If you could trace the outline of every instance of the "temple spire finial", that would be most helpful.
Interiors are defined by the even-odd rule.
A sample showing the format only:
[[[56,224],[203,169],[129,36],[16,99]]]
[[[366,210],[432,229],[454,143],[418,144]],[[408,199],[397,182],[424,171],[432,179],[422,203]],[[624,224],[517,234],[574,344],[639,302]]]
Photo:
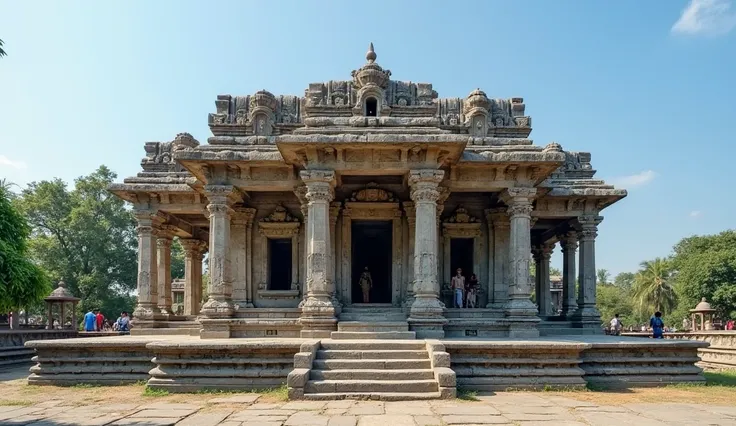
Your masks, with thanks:
[[[369,49],[366,55],[366,60],[367,58],[368,63],[372,63],[376,60],[377,56],[374,50],[374,47],[372,41],[369,46]]]

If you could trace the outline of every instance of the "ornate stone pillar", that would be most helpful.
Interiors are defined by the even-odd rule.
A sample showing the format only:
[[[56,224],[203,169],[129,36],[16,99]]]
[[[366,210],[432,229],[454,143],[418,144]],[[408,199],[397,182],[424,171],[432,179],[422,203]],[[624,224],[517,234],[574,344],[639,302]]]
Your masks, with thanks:
[[[200,310],[202,293],[202,265],[203,255],[206,249],[206,242],[195,239],[180,239],[180,243],[184,251],[185,269],[184,308],[184,315],[198,315]]]
[[[409,184],[411,188],[411,198],[414,202],[416,215],[414,261],[414,294],[415,299],[411,306],[408,321],[419,338],[444,338],[443,326],[448,322],[443,316],[444,305],[440,301],[440,285],[438,279],[438,246],[437,201],[440,196],[438,186],[444,176],[444,172],[440,170],[411,170],[409,177]]]
[[[138,301],[133,314],[139,325],[143,321],[153,321],[160,312],[158,306],[158,279],[156,234],[162,222],[161,218],[157,216],[156,212],[149,210],[136,210],[135,215],[138,225],[136,229],[138,234],[138,272],[137,281]]]
[[[341,207],[341,202],[331,202],[329,210],[329,219],[330,253],[328,271],[328,280],[333,283],[332,299],[336,310],[336,314],[340,313],[342,309],[342,306],[338,298],[336,288],[337,287],[335,279],[336,275],[337,254],[336,239],[336,227],[337,221]]]
[[[210,284],[208,288],[209,298],[202,308],[201,313],[210,318],[219,318],[230,317],[234,310],[232,299],[232,272],[230,256],[230,234],[231,218],[233,211],[231,207],[238,197],[233,187],[226,185],[207,185],[204,190],[209,202],[207,207],[210,222],[209,261]]]
[[[575,291],[576,289],[576,262],[575,255],[577,248],[577,235],[575,231],[570,231],[559,237],[562,249],[563,257],[563,286],[562,317],[570,319],[578,308]]]
[[[529,267],[531,248],[531,223],[532,201],[536,194],[536,188],[508,188],[502,197],[507,206],[510,219],[509,266],[510,275],[509,290],[509,298],[504,307],[506,317],[513,321],[509,326],[509,337],[534,337],[539,335],[536,325],[539,320],[537,316],[537,307],[530,301],[531,291]]]
[[[406,308],[410,308],[414,300],[414,269],[413,265],[414,261],[415,237],[416,217],[415,207],[413,202],[403,202],[403,206],[406,214],[408,226],[407,265],[407,277],[408,279],[406,284],[407,288],[406,295],[403,305]]]
[[[536,297],[537,310],[541,315],[542,306],[540,302],[540,295],[542,286],[541,281],[541,276],[540,272],[542,268],[542,250],[540,245],[536,244],[532,246],[532,258],[535,264],[534,285],[535,285],[534,289]]]
[[[509,279],[509,263],[508,265],[510,222],[505,208],[486,209],[486,215],[493,228],[493,251],[492,266],[493,264],[492,277],[493,286],[489,291],[489,299],[488,308],[493,308],[500,309],[504,307],[508,299]]]
[[[255,213],[255,209],[242,207],[234,210],[232,214],[231,223],[230,248],[230,260],[232,271],[233,292],[232,293],[233,303],[242,308],[250,308],[254,307],[253,303],[252,292],[250,285],[251,280],[248,275],[250,259],[252,254],[248,242],[248,234],[249,227],[252,231],[252,224]]]
[[[595,239],[597,235],[597,227],[603,218],[596,215],[584,215],[577,219],[579,225],[578,238],[580,244],[579,265],[578,308],[573,317],[573,321],[577,322],[580,327],[593,329],[597,332],[601,332],[600,315],[596,305],[596,280],[595,257]]]
[[[169,225],[162,225],[157,235],[157,250],[158,300],[158,307],[161,313],[165,315],[169,315],[173,314],[172,307],[171,280],[171,247],[174,234],[176,228]]]
[[[553,314],[551,311],[551,294],[550,271],[550,261],[555,245],[554,243],[545,243],[540,246],[541,255],[540,264],[538,265],[537,274],[539,276],[540,290],[537,297],[539,308],[539,316],[549,316]]]
[[[333,302],[334,284],[331,280],[332,275],[329,270],[332,260],[329,214],[330,203],[334,197],[335,172],[326,170],[305,170],[300,172],[301,178],[307,186],[308,213],[307,234],[309,238],[308,245],[306,287],[306,298],[303,303],[300,321],[302,325],[301,337],[329,337],[331,332],[336,330],[335,306]]]
[[[302,300],[299,305],[300,308],[306,298],[307,291],[306,293],[306,263],[308,255],[309,232],[308,221],[308,202],[306,198],[307,187],[302,185],[295,188],[294,192],[300,202],[300,210],[303,216],[302,221],[304,225],[303,230],[302,248],[301,259],[299,263],[299,281],[301,289],[301,298]]]

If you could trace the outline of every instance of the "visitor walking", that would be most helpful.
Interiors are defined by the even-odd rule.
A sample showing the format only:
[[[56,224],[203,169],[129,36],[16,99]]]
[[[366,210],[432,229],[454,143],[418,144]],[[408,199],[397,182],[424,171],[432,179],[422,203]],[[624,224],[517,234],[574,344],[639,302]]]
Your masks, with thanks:
[[[610,331],[612,335],[616,335],[617,336],[621,334],[621,331],[623,327],[621,322],[619,318],[619,314],[615,314],[614,318],[610,321]]]
[[[652,330],[653,334],[653,338],[657,338],[662,339],[664,330],[664,323],[662,319],[662,313],[658,311],[654,315],[650,320],[650,326]]]
[[[456,271],[456,276],[453,277],[451,281],[451,286],[454,292],[454,303],[456,308],[462,308],[463,306],[465,283],[465,279],[462,273],[462,269],[458,268]]]
[[[94,311],[90,311],[85,314],[84,319],[84,330],[88,332],[95,331],[96,323],[96,312]]]

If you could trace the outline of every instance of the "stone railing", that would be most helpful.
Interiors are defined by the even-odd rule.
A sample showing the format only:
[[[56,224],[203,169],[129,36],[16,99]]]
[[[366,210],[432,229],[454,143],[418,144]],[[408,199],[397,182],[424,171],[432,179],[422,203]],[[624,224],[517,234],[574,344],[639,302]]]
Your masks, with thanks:
[[[456,374],[451,368],[450,356],[445,347],[439,340],[426,340],[426,346],[435,378],[438,384],[438,388],[440,393],[440,398],[445,399],[454,399],[456,396]]]
[[[289,399],[304,399],[304,389],[309,379],[310,375],[317,352],[320,348],[320,341],[310,341],[301,344],[300,351],[294,355],[294,369],[288,374],[287,381]]]
[[[74,330],[55,330],[33,329],[21,329],[19,330],[0,330],[0,367],[5,367],[30,363],[35,353],[35,350],[24,346],[26,342],[38,340],[61,339],[65,339],[77,337],[77,332]]]

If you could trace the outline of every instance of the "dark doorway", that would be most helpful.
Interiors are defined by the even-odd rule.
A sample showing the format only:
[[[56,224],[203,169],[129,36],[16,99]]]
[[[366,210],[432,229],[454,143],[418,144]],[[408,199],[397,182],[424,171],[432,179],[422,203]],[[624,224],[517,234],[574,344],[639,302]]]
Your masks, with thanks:
[[[366,112],[366,116],[370,116],[373,117],[377,116],[377,102],[376,98],[371,97],[366,100],[365,104]]]
[[[458,268],[462,268],[462,274],[467,282],[472,274],[478,272],[472,270],[473,266],[473,251],[474,239],[470,238],[453,238],[450,245],[451,255],[451,264],[450,277],[455,276]]]
[[[269,290],[290,290],[292,278],[292,240],[290,239],[269,239],[269,284]]]
[[[392,303],[391,269],[392,263],[392,223],[388,221],[352,221],[352,303],[363,303],[362,291],[359,284],[361,275],[366,267],[370,270],[373,285],[370,294],[370,303]]]

